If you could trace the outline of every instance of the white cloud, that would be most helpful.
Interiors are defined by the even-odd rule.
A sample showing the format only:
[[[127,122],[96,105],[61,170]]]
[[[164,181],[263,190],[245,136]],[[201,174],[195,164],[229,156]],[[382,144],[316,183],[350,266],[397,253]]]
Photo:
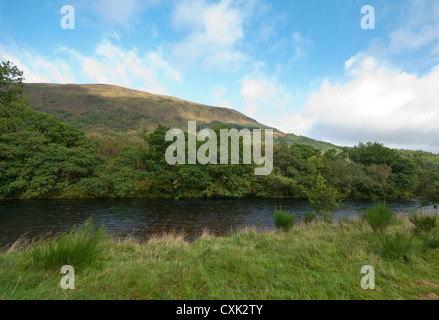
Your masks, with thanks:
[[[139,22],[139,18],[140,14],[144,12],[149,6],[159,3],[159,1],[155,0],[93,0],[93,8],[96,14],[102,18],[104,22],[110,25],[116,26],[120,26],[128,28],[132,27],[135,23]]]
[[[142,90],[157,94],[170,94],[165,84],[169,81],[176,82],[182,82],[182,78],[179,72],[166,61],[160,49],[140,54],[136,48],[126,49],[107,40],[103,40],[95,49],[92,55],[86,55],[76,50],[66,47],[60,48],[55,52],[58,58],[45,57],[37,53],[32,49],[25,50],[15,44],[9,45],[0,44],[0,60],[9,60],[15,64],[23,71],[26,82],[69,83],[98,83],[118,85],[134,89]]]
[[[230,101],[224,99],[224,96],[226,92],[226,88],[224,87],[222,87],[217,84],[215,86],[210,88],[210,92],[213,97],[215,101],[215,105],[220,107],[231,108],[232,108]]]
[[[261,75],[255,77],[244,77],[241,81],[241,95],[244,99],[245,103],[244,109],[244,113],[249,116],[254,117],[257,113],[261,106],[263,106],[266,108],[275,108],[279,102],[279,98],[283,92],[283,88],[277,86],[275,80],[271,81],[267,80],[265,76]]]
[[[348,82],[342,83],[332,83],[326,80],[317,92],[313,92],[306,103],[307,107],[296,116],[312,123],[313,118],[319,120],[304,133],[318,138],[351,145],[363,141],[380,141],[392,146],[417,148],[421,146],[429,150],[439,152],[439,103],[437,96],[439,89],[439,66],[434,67],[427,75],[419,77],[409,73],[403,72],[379,63],[372,57],[360,55],[346,61]]]
[[[367,47],[361,54],[376,57],[379,61],[389,60],[412,72],[425,72],[429,70],[439,62],[439,1],[435,0],[412,0],[393,13],[396,17],[392,18],[392,25],[388,26],[389,30],[384,37],[372,39]]]
[[[76,83],[75,79],[72,73],[70,65],[65,61],[59,58],[55,59],[43,56],[33,51],[21,48],[14,44],[6,45],[0,43],[0,60],[5,61],[10,61],[18,67],[24,74],[25,82],[31,82],[50,83],[52,82],[65,84],[68,83]]]
[[[271,124],[274,127],[286,133],[293,133],[297,135],[301,135],[303,136],[307,134],[317,121],[318,118],[316,117],[305,116],[299,113],[293,114],[286,114],[282,115],[281,119],[277,120],[276,122]]]
[[[141,56],[135,47],[129,51],[108,41],[103,41],[97,47],[93,56],[85,56],[80,52],[67,48],[62,49],[67,53],[75,58],[79,63],[82,68],[82,72],[90,79],[95,82],[102,83],[113,84],[146,91],[157,94],[170,94],[164,85],[164,79],[181,82],[182,78],[179,72],[168,64],[163,57],[160,51],[156,52],[151,51]]]
[[[298,31],[294,31],[292,35],[293,45],[294,49],[293,53],[293,57],[290,59],[289,63],[293,63],[301,60],[305,58],[308,54],[313,42],[309,37],[303,37]]]
[[[173,18],[173,26],[179,30],[189,31],[189,34],[173,46],[172,53],[175,61],[182,65],[187,65],[191,66],[198,65],[205,69],[213,69],[220,72],[224,71],[237,70],[248,60],[248,56],[238,49],[239,42],[244,38],[243,26],[244,14],[231,0],[222,0],[217,3],[209,3],[204,0],[189,0],[187,1],[179,1],[174,11]]]
[[[439,46],[439,2],[435,0],[414,0],[403,12],[400,24],[397,29],[391,32],[389,38],[389,50],[393,52],[406,53],[407,50],[417,50],[428,45],[433,44],[437,49]]]

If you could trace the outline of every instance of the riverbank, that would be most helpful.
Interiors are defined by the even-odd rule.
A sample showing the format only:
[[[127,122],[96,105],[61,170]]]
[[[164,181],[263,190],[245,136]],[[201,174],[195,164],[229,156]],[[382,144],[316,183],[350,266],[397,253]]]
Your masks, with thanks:
[[[75,268],[76,277],[75,290],[62,290],[60,286],[60,267],[47,262],[39,249],[32,245],[18,245],[0,255],[0,299],[196,299],[390,299],[439,299],[439,249],[428,248],[418,237],[413,236],[413,226],[407,218],[399,217],[394,225],[384,233],[389,237],[396,232],[402,236],[410,246],[401,252],[389,249],[382,243],[383,235],[372,231],[366,223],[358,220],[345,221],[333,226],[320,222],[296,227],[288,232],[279,231],[263,232],[247,229],[225,237],[213,237],[206,233],[193,243],[185,242],[183,237],[175,234],[156,236],[143,244],[132,240],[120,241],[106,237],[99,238],[99,250],[85,263]],[[359,272],[364,265],[374,266],[376,286],[374,290],[363,290],[359,281],[366,275]]]

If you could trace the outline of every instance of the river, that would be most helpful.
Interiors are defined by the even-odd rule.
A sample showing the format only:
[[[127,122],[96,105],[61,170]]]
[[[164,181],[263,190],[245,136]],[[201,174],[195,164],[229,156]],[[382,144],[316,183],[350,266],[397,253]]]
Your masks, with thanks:
[[[25,234],[26,238],[32,238],[43,234],[54,233],[67,230],[75,224],[81,224],[91,217],[97,226],[104,225],[112,235],[123,238],[129,236],[142,240],[148,239],[151,235],[166,232],[184,233],[188,241],[194,240],[205,230],[209,230],[211,234],[221,236],[248,226],[260,229],[274,229],[273,216],[274,208],[281,205],[283,209],[291,210],[296,213],[299,219],[310,209],[307,200],[287,199],[193,199],[183,200],[161,199],[124,199],[122,200],[0,200],[0,246],[9,245]],[[345,217],[360,216],[363,211],[374,203],[370,200],[345,200],[343,206],[338,208],[334,213],[335,220]],[[416,209],[420,203],[415,200],[387,200],[388,207],[396,213],[407,214]],[[429,211],[434,211],[430,206]]]

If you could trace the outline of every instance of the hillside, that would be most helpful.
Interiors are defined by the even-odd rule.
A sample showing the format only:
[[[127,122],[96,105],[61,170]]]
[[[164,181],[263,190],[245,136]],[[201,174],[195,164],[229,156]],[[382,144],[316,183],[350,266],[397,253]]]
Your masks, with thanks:
[[[189,120],[195,120],[199,124],[206,124],[216,121],[254,127],[266,127],[261,124],[235,110],[226,108],[212,107],[167,96],[156,95],[145,92],[109,85],[75,85],[45,84],[25,84],[24,90],[30,104],[35,110],[52,114],[69,124],[95,132],[129,132],[133,133],[145,129],[150,132],[160,124],[175,128],[185,129]]]
[[[35,110],[48,113],[56,116],[64,122],[89,131],[89,132],[108,133],[120,132],[134,134],[138,132],[149,132],[153,130],[160,124],[174,128],[187,129],[187,121],[196,121],[200,129],[217,125],[226,124],[237,129],[246,128],[269,128],[233,109],[208,106],[172,97],[158,95],[111,85],[96,84],[92,85],[70,85],[36,83],[36,84],[24,84],[24,91],[30,104]],[[275,138],[284,139],[290,144],[299,143],[310,145],[319,149],[326,150],[339,147],[331,144],[292,134],[285,134],[275,129]]]

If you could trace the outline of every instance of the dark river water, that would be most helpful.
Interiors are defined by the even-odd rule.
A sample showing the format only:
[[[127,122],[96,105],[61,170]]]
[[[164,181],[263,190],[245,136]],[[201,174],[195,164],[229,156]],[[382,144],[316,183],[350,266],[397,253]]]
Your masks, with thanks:
[[[221,236],[248,226],[260,229],[274,229],[273,217],[274,207],[282,205],[283,209],[291,210],[297,214],[299,219],[310,209],[306,200],[286,199],[242,199],[236,200],[214,199],[198,199],[182,200],[160,199],[131,199],[127,200],[0,200],[0,246],[4,246],[12,243],[25,233],[27,239],[44,234],[65,231],[75,224],[81,224],[91,217],[97,226],[104,225],[111,234],[123,238],[129,236],[143,240],[148,239],[151,235],[166,232],[184,233],[187,240],[193,240],[202,234],[203,230],[208,230],[212,234]],[[351,200],[345,200],[343,205],[333,213],[336,220],[345,217],[359,216],[368,207],[373,205],[373,201]],[[419,206],[419,202],[414,200],[388,200],[387,204],[390,209],[398,213],[408,214]]]

